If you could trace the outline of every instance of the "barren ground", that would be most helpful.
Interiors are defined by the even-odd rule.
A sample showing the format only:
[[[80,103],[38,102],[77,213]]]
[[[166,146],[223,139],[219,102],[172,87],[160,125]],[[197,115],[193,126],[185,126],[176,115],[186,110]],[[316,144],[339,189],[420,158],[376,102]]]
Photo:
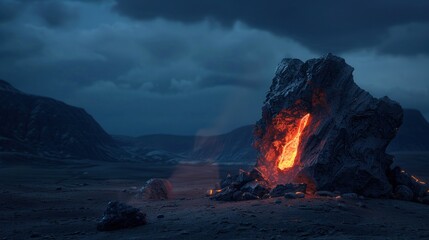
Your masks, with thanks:
[[[216,202],[205,197],[206,190],[212,187],[226,172],[236,172],[240,166],[184,165],[172,166],[155,166],[143,163],[103,163],[97,162],[37,163],[28,163],[12,164],[0,161],[0,239],[189,239],[425,239],[429,239],[429,205],[386,199],[338,200],[331,198],[317,198],[309,196],[304,199],[287,200],[281,197],[263,200],[240,202]],[[148,215],[148,224],[140,227],[110,232],[97,232],[96,224],[110,200],[118,200],[142,209]],[[175,191],[174,200],[145,202],[131,192],[142,186],[145,181],[152,177],[167,177],[173,184]],[[396,163],[401,165],[424,180],[429,180],[429,153],[404,153],[398,155]]]

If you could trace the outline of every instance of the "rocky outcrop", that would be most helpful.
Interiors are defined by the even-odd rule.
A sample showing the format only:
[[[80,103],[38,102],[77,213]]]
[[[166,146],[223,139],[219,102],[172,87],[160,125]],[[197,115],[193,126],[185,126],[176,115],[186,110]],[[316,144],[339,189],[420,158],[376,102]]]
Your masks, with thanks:
[[[124,153],[117,146],[113,140],[85,110],[71,106],[59,101],[49,98],[36,96],[23,93],[13,87],[7,82],[0,80],[0,152],[7,153],[24,153],[37,156],[53,158],[65,158],[110,160],[119,158]]]
[[[402,122],[403,112],[401,106],[387,97],[379,99],[373,97],[367,92],[358,87],[353,80],[353,68],[346,63],[342,58],[329,54],[321,58],[309,60],[305,63],[297,59],[284,59],[279,66],[263,106],[262,111],[262,119],[257,123],[255,133],[255,146],[259,152],[257,166],[268,180],[276,182],[286,182],[305,181],[317,190],[324,190],[344,192],[355,192],[363,195],[376,197],[387,196],[392,192],[392,186],[387,177],[393,157],[385,153],[386,147],[395,136]],[[277,156],[281,154],[282,144],[281,140],[285,138],[290,130],[298,127],[299,121],[309,114],[307,125],[300,136],[295,162],[292,167],[282,170],[277,167],[278,163]]]
[[[107,208],[104,213],[101,219],[97,225],[97,230],[102,231],[110,231],[127,228],[131,228],[146,224],[147,223],[146,218],[146,214],[141,212],[138,208],[135,208],[126,204],[114,201],[116,202],[109,202]]]
[[[258,153],[256,166],[249,172],[242,171],[237,175],[228,177],[221,182],[220,189],[213,191],[212,199],[223,201],[249,200],[242,197],[244,193],[252,195],[254,199],[284,196],[288,198],[304,197],[306,192],[317,196],[334,197],[341,195],[349,199],[357,199],[359,195],[371,197],[391,197],[403,200],[412,200],[424,203],[428,202],[428,185],[398,167],[391,169],[393,157],[386,153],[387,146],[394,137],[402,123],[403,111],[400,105],[386,97],[378,99],[358,87],[353,80],[353,69],[342,58],[329,54],[324,57],[303,62],[297,59],[284,59],[278,68],[262,109],[262,117],[255,126],[255,146]],[[251,192],[257,188],[266,190],[263,196]]]

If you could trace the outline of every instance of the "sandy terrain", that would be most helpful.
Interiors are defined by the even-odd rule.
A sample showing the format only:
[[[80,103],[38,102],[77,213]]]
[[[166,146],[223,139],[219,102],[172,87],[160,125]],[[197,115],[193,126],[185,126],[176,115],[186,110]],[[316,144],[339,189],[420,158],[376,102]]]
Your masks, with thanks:
[[[329,198],[317,198],[309,196],[305,199],[286,200],[282,197],[270,199],[244,202],[216,202],[205,197],[205,192],[224,175],[229,171],[235,172],[238,166],[222,167],[207,165],[154,166],[140,163],[126,164],[92,162],[80,163],[51,163],[37,164],[32,163],[12,164],[1,162],[0,167],[0,239],[200,239],[429,239],[429,206],[411,202],[383,199],[345,200]],[[95,227],[109,200],[119,200],[140,208],[148,215],[148,224],[137,228],[108,232],[98,232]],[[131,192],[142,186],[145,181],[152,177],[166,177],[173,183],[175,191],[174,199],[166,201],[144,201]],[[411,171],[415,171],[419,177],[427,180],[429,175],[429,154],[424,153],[398,154],[397,163],[405,165]]]

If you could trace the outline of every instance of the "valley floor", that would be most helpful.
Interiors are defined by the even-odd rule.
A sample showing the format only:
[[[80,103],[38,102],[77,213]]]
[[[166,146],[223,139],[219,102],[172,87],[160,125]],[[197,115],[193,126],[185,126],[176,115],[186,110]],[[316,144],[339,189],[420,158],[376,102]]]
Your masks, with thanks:
[[[178,239],[429,239],[429,205],[386,199],[340,200],[332,198],[313,198],[288,200],[280,198],[241,202],[216,202],[205,197],[206,191],[228,172],[236,172],[239,166],[188,165],[166,166],[158,166],[145,163],[101,163],[97,162],[75,163],[64,163],[60,165],[9,164],[2,162],[0,166],[0,239]],[[148,224],[137,228],[108,232],[98,232],[95,226],[110,200],[118,200],[142,209],[148,215]],[[175,194],[174,199],[166,201],[145,201],[135,196],[134,191],[142,186],[145,181],[152,177],[166,177],[173,183]],[[398,156],[397,162],[405,161],[409,171],[417,171],[422,179],[429,179],[429,154],[414,155],[404,154]]]

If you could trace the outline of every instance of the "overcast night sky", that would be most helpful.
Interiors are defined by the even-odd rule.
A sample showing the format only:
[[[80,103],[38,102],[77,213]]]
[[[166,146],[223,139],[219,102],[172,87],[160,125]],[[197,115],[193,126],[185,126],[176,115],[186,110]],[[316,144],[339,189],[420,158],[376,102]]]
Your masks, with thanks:
[[[260,117],[262,104],[277,65],[283,57],[292,57],[306,60],[331,52],[342,57],[355,68],[354,76],[358,85],[378,97],[386,95],[401,103],[403,107],[417,108],[429,119],[429,0],[344,1],[340,0],[318,1],[299,1],[277,0],[268,1],[246,0],[148,0],[86,1],[0,0],[0,77],[24,92],[51,97],[85,109],[110,133],[136,136],[149,133],[201,134],[222,133],[243,125],[254,123]]]

